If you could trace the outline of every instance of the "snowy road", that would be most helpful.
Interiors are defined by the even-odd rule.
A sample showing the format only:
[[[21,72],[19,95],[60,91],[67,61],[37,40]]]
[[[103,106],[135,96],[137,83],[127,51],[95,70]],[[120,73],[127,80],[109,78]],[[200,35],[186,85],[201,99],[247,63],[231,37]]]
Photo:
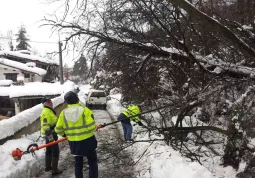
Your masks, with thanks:
[[[112,125],[101,129],[100,131],[96,132],[96,137],[98,141],[98,149],[97,149],[99,165],[99,178],[118,178],[120,177],[125,178],[130,178],[134,177],[133,174],[132,167],[128,166],[132,161],[132,160],[127,152],[122,150],[123,145],[120,137],[120,133],[114,125]],[[65,171],[60,175],[54,177],[63,178],[74,178],[74,159],[70,153],[68,144],[66,143],[61,149],[60,160],[59,167]],[[93,110],[95,119],[97,125],[112,122],[111,118],[107,112],[103,110]],[[84,159],[84,178],[88,178],[88,168],[87,159]],[[40,172],[37,177],[42,178],[51,177],[51,173]]]

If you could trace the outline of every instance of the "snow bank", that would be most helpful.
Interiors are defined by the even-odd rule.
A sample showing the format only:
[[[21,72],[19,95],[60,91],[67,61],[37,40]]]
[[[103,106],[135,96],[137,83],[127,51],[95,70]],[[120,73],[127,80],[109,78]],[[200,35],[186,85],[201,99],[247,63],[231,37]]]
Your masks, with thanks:
[[[34,177],[40,171],[44,169],[45,161],[45,148],[40,150],[36,151],[34,156],[31,154],[27,154],[22,156],[21,160],[15,161],[12,157],[11,152],[17,148],[19,148],[23,151],[27,149],[28,145],[29,145],[33,143],[37,143],[40,147],[40,145],[45,144],[45,140],[41,137],[40,136],[40,132],[36,132],[36,133],[29,135],[23,136],[22,138],[14,140],[10,140],[5,143],[6,144],[0,145],[0,164],[1,162],[0,171],[0,178],[23,178]],[[63,147],[64,143],[64,142],[59,144],[61,151],[61,147]],[[59,135],[59,139],[61,138]]]
[[[177,152],[169,148],[168,149],[166,145],[162,144],[161,146],[159,142],[156,143],[156,142],[151,145],[149,150],[148,150],[147,154],[145,154],[143,159],[139,161],[149,164],[150,164],[150,170],[152,171],[147,170],[143,172],[145,174],[138,177],[144,178],[148,177],[157,178],[208,178],[213,178],[213,176],[210,171],[196,162],[188,162]],[[143,144],[144,148],[143,147],[144,151],[148,146],[149,148],[149,144]],[[144,175],[148,175],[149,171],[150,172],[151,176],[144,176]]]
[[[8,119],[2,120],[0,123],[0,129],[1,127],[0,134],[0,139],[2,139],[12,135],[14,135],[14,133],[27,126],[39,118],[43,108],[42,104],[39,104],[35,106],[20,113]],[[67,92],[74,89],[74,83],[69,81],[62,85],[64,93],[60,96],[53,99],[52,98],[53,106],[55,107],[64,102],[64,98],[63,97],[65,92]],[[49,89],[54,91],[56,89],[51,87]]]
[[[212,178],[214,177],[210,171],[206,168],[198,163],[189,161],[184,157],[182,157],[180,153],[174,150],[162,141],[156,141],[152,143],[144,142],[139,142],[128,148],[133,153],[134,161],[139,161],[135,167],[139,174],[138,178],[196,178]],[[163,139],[163,137],[158,137],[154,136],[153,138],[149,138],[147,134],[138,134],[135,140],[144,140],[159,139]],[[141,130],[138,126],[133,129],[136,130]],[[143,155],[142,158],[140,159],[141,155]],[[144,151],[145,153],[143,156]]]
[[[27,126],[33,122],[39,117],[43,107],[41,106],[43,105],[39,104],[14,116],[8,119],[2,120],[0,123],[0,129],[1,127],[0,134],[0,139],[2,139],[12,135],[14,135],[14,133]]]
[[[43,143],[43,139],[40,139],[36,142],[35,142],[37,138],[38,138],[40,134],[41,133],[37,132],[33,134],[16,140],[10,140],[8,141],[4,144],[0,146],[0,160],[1,164],[0,169],[0,178],[13,178],[30,177],[40,170],[44,164],[44,149],[37,151],[36,152],[35,156],[32,156],[32,154],[23,155],[21,160],[17,161],[15,161],[12,157],[11,152],[17,148],[19,148],[24,151],[25,150],[26,150],[28,145],[32,143],[37,143],[38,145],[42,145]]]
[[[11,80],[0,80],[0,86],[8,86],[12,84],[14,82]]]

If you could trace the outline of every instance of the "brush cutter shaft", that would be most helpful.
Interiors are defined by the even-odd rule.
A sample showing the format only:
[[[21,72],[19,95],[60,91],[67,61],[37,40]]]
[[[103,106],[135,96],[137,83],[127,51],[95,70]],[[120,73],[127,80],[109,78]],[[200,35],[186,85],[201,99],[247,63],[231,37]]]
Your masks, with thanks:
[[[41,149],[47,147],[51,146],[60,142],[62,142],[68,139],[65,137],[64,137],[60,139],[53,142],[52,142],[39,146],[38,149],[35,147],[33,147],[33,148],[30,152]]]
[[[16,148],[16,149],[12,151],[12,156],[14,160],[20,160],[22,156],[22,155],[30,153],[32,153],[37,150],[39,150],[43,148],[51,146],[60,142],[62,142],[68,139],[65,137],[63,138],[62,138],[56,141],[52,142],[39,146],[36,144],[32,144],[28,146],[27,151],[22,151],[18,148]]]

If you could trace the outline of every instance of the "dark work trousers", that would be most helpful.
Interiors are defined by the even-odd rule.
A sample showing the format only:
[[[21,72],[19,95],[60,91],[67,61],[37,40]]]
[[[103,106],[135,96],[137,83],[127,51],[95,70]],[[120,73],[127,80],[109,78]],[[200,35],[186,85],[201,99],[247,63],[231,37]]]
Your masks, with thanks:
[[[59,148],[58,144],[55,144],[49,147],[46,147],[46,156],[49,155],[51,155],[53,157],[59,158]],[[50,142],[49,141],[46,137],[46,144]],[[55,140],[57,140],[56,138]]]
[[[130,140],[131,140],[132,136],[132,132],[133,130],[132,126],[130,122],[130,119],[126,117],[122,112],[118,117],[117,120],[121,121],[122,127],[123,127],[124,137],[125,141]]]
[[[98,178],[98,170],[97,155],[96,151],[97,150],[93,151],[89,154],[86,156],[88,160],[89,168],[89,178]],[[83,156],[75,156],[75,178],[83,178]]]
[[[130,140],[131,140],[132,136],[133,129],[131,123],[127,123],[121,122],[123,128],[124,136],[125,141]]]

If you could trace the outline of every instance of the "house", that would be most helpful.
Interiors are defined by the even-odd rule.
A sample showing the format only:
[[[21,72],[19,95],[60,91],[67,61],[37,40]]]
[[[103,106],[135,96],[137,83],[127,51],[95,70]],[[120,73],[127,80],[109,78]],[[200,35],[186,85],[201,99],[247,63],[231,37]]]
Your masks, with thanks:
[[[45,83],[48,82],[53,82],[58,76],[59,66],[57,62],[36,56],[30,54],[29,51],[23,51],[0,51],[0,116],[6,116],[10,117],[22,111],[32,107],[40,103],[40,99],[45,96],[50,98],[58,96],[63,92],[63,86],[58,83]]]
[[[42,97],[54,98],[61,95],[64,91],[65,87],[58,82],[58,83],[36,82],[27,82],[29,83],[24,83],[24,85],[12,85],[8,87],[1,87],[0,85],[0,115],[4,116],[8,115],[8,112],[11,116],[15,115],[20,112],[30,108],[38,104],[40,104],[41,100]]]
[[[0,80],[7,80],[15,82],[20,82],[18,81],[27,82],[42,81],[43,78],[46,74],[46,70],[43,69],[35,66],[37,65],[33,62],[29,62],[25,64],[20,62],[13,61],[5,58],[0,57]]]
[[[59,70],[59,65],[57,61],[47,59],[37,56],[29,54],[29,51],[23,50],[21,51],[0,51],[0,80],[12,80],[17,83],[18,75],[21,80],[23,76],[24,78],[24,82],[42,81],[47,82],[51,82],[58,78]]]

